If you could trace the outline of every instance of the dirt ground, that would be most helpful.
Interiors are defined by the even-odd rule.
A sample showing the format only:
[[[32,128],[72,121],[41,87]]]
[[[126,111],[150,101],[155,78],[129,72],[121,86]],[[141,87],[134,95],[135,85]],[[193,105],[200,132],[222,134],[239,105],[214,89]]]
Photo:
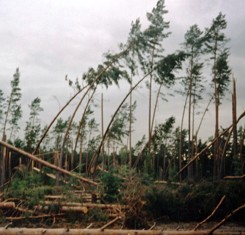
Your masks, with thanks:
[[[81,228],[86,228],[90,225],[90,228],[100,228],[108,222],[104,222],[86,223],[77,221],[73,223],[62,222],[62,219],[58,221],[55,221],[51,219],[47,220],[39,221],[36,223],[32,221],[18,222],[3,221],[2,222],[0,218],[0,227],[6,227],[12,228],[16,227],[37,228],[67,228],[74,229]],[[152,223],[151,229],[156,230],[190,230],[194,229],[197,224],[196,222],[190,222],[186,223],[182,222],[170,222],[164,223],[160,222],[158,223]],[[245,220],[238,222],[228,222],[222,225],[219,229],[221,231],[238,232],[245,232]],[[198,230],[204,230],[212,228],[217,222],[209,222],[202,225]],[[126,229],[120,221],[115,224],[107,228],[109,229]]]
[[[180,223],[176,223],[172,222],[174,223],[161,224],[157,224],[154,229],[158,230],[192,230],[197,224],[196,222]],[[245,231],[245,219],[243,222],[239,222],[233,223],[232,222],[226,223],[219,228],[219,230],[228,231]],[[210,222],[203,224],[199,229],[199,230],[203,230],[212,228],[217,222]]]

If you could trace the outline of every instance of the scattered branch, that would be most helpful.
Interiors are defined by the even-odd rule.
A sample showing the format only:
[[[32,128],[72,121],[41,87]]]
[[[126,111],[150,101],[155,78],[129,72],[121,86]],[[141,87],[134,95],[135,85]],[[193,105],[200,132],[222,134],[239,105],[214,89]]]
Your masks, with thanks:
[[[193,162],[204,152],[216,142],[218,138],[219,138],[225,134],[233,128],[233,124],[232,124],[221,133],[217,136],[219,137],[214,138],[214,140],[210,143],[203,149],[197,154],[183,167],[179,170],[179,172],[173,177],[175,178],[184,170]],[[239,117],[236,122],[236,125],[245,115],[245,110]]]
[[[209,220],[215,213],[223,202],[226,196],[224,195],[219,202],[215,208],[209,216],[205,219],[199,223],[198,223],[194,229],[195,230],[196,230],[203,224]]]
[[[112,220],[100,228],[101,231],[103,231],[108,227],[116,222],[122,218],[120,217],[116,217],[116,218]]]
[[[245,204],[242,205],[234,210],[220,221],[219,223],[214,226],[208,231],[207,235],[210,235],[211,234],[216,230],[222,225],[231,217],[236,213],[241,210],[245,208]]]

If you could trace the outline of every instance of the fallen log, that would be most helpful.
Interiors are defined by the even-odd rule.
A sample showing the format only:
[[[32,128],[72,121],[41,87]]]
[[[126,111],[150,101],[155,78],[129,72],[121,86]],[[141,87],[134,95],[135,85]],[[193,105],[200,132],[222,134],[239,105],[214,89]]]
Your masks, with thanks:
[[[84,214],[86,214],[88,212],[88,208],[84,206],[60,206],[59,209],[59,211],[64,212],[80,212]],[[34,206],[35,210],[44,211],[49,211],[50,209],[50,207],[41,205],[36,205],[38,206]],[[59,205],[57,204],[52,204],[55,205]],[[51,203],[50,205],[52,205]]]
[[[79,175],[77,175],[71,172],[57,166],[39,158],[34,155],[23,150],[13,146],[5,142],[0,140],[0,144],[8,148],[13,151],[18,153],[34,161],[35,162],[39,163],[54,170],[69,176],[71,176],[77,179],[78,179],[83,182],[88,183],[97,187],[98,183],[91,180],[83,177]]]
[[[71,211],[76,212],[82,212],[83,214],[87,214],[88,210],[88,209],[87,207],[75,206],[62,206],[61,209],[62,212],[67,212]]]
[[[0,202],[0,208],[7,208],[5,209],[11,208],[15,208],[15,203],[13,202]]]
[[[93,194],[85,193],[81,194],[76,192],[75,190],[74,192],[70,192],[76,197],[74,198],[81,199],[82,199],[83,202],[94,202],[100,199],[100,198],[99,194]],[[50,200],[54,200],[52,201],[59,200],[63,200],[67,199],[67,196],[63,195],[47,195],[46,194],[45,199]]]
[[[242,179],[245,180],[245,173],[244,175],[238,176],[225,176],[224,179],[236,179],[234,180],[238,179]]]
[[[44,205],[53,205],[70,206],[81,206],[89,208],[93,208],[108,209],[119,209],[117,208],[124,209],[128,209],[129,207],[128,205],[112,204],[104,204],[88,203],[84,203],[70,202],[66,202],[46,201],[45,200]]]
[[[65,215],[64,213],[61,213],[57,214],[52,214],[48,215],[46,214],[42,215],[30,216],[18,216],[4,217],[5,220],[10,221],[18,221],[23,220],[38,219],[43,219],[52,217],[53,218],[57,217],[61,217]],[[4,233],[1,232],[1,227],[0,229],[0,234],[4,234],[6,233],[2,232]],[[36,232],[32,233],[35,234],[35,233]]]
[[[0,234],[5,235],[24,235],[22,234],[29,235],[65,235],[63,234],[70,235],[124,235],[207,235],[207,230],[193,231],[194,230],[184,231],[180,231],[168,230],[164,231],[158,230],[124,230],[106,229],[102,232],[101,229],[80,229],[58,228],[47,229],[43,228],[6,228],[2,227],[4,228],[0,228]],[[213,235],[245,235],[245,232],[241,231],[214,231]]]
[[[32,215],[36,214],[36,211],[31,210],[29,209],[23,208],[19,206],[16,206],[15,202],[8,202],[4,201],[6,202],[0,202],[0,208],[3,209],[13,209],[22,213],[27,213],[25,214],[29,213],[27,214]],[[44,217],[49,215],[45,214],[40,214],[37,216],[41,216],[41,217],[43,216]],[[17,220],[22,219],[21,218],[21,217],[18,219],[17,217]],[[15,218],[16,217],[11,217],[11,218]],[[26,217],[25,215],[23,218]],[[9,219],[10,221],[10,217]]]
[[[20,212],[28,214],[27,213],[30,215],[34,215],[37,214],[37,212],[29,209],[23,208],[19,206],[18,206],[14,208],[15,210]],[[42,214],[38,213],[40,216],[44,216],[47,214]]]
[[[153,182],[156,184],[170,184],[177,185],[181,185],[181,183],[179,182],[175,182],[171,181],[173,182],[169,181],[161,180],[157,180]]]

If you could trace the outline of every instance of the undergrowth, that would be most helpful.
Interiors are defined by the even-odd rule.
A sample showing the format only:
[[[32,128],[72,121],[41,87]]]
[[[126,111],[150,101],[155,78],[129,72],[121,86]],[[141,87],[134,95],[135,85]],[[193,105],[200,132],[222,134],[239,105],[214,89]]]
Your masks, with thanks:
[[[205,181],[195,184],[183,184],[178,186],[168,185],[162,189],[160,189],[156,186],[151,187],[146,194],[146,201],[147,199],[146,209],[154,218],[163,218],[175,221],[200,221],[207,217],[214,209],[224,195],[226,196],[224,201],[212,218],[214,220],[221,219],[238,207],[245,203],[245,186],[244,182],[225,181],[215,182],[210,182]],[[243,210],[231,218],[238,220],[245,217],[245,211]]]

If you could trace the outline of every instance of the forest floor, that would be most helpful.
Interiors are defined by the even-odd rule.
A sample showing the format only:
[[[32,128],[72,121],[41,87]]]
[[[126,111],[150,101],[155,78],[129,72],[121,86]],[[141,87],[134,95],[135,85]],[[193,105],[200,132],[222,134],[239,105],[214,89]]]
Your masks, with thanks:
[[[49,220],[39,222],[35,222],[27,220],[21,223],[19,221],[18,223],[14,222],[14,223],[9,222],[4,222],[0,220],[0,227],[17,228],[60,228],[79,229],[83,229],[87,228],[89,224],[87,224],[84,222],[69,222],[61,220],[56,222]],[[168,230],[183,231],[190,231],[194,229],[198,222],[167,222],[165,223],[161,222],[158,223],[153,223],[151,229],[154,230],[159,230],[164,231]],[[228,222],[224,224],[218,229],[219,231],[240,232],[245,232],[245,220],[238,222]],[[197,230],[206,230],[210,229],[219,222],[213,221],[204,224]],[[99,221],[90,223],[90,229],[94,229],[101,228],[106,222],[97,222]],[[107,228],[110,229],[115,229],[119,230],[128,229],[123,227],[122,223],[120,221]]]
[[[174,222],[170,222],[172,223],[160,223],[156,225],[154,229],[159,230],[192,230],[197,224],[197,222],[178,222],[180,223]],[[243,222],[228,222],[223,225],[219,228],[219,230],[226,231],[241,231],[245,232],[245,221],[241,221]],[[198,229],[200,230],[204,230],[212,228],[214,225],[218,223],[219,222],[209,222],[204,224]]]

